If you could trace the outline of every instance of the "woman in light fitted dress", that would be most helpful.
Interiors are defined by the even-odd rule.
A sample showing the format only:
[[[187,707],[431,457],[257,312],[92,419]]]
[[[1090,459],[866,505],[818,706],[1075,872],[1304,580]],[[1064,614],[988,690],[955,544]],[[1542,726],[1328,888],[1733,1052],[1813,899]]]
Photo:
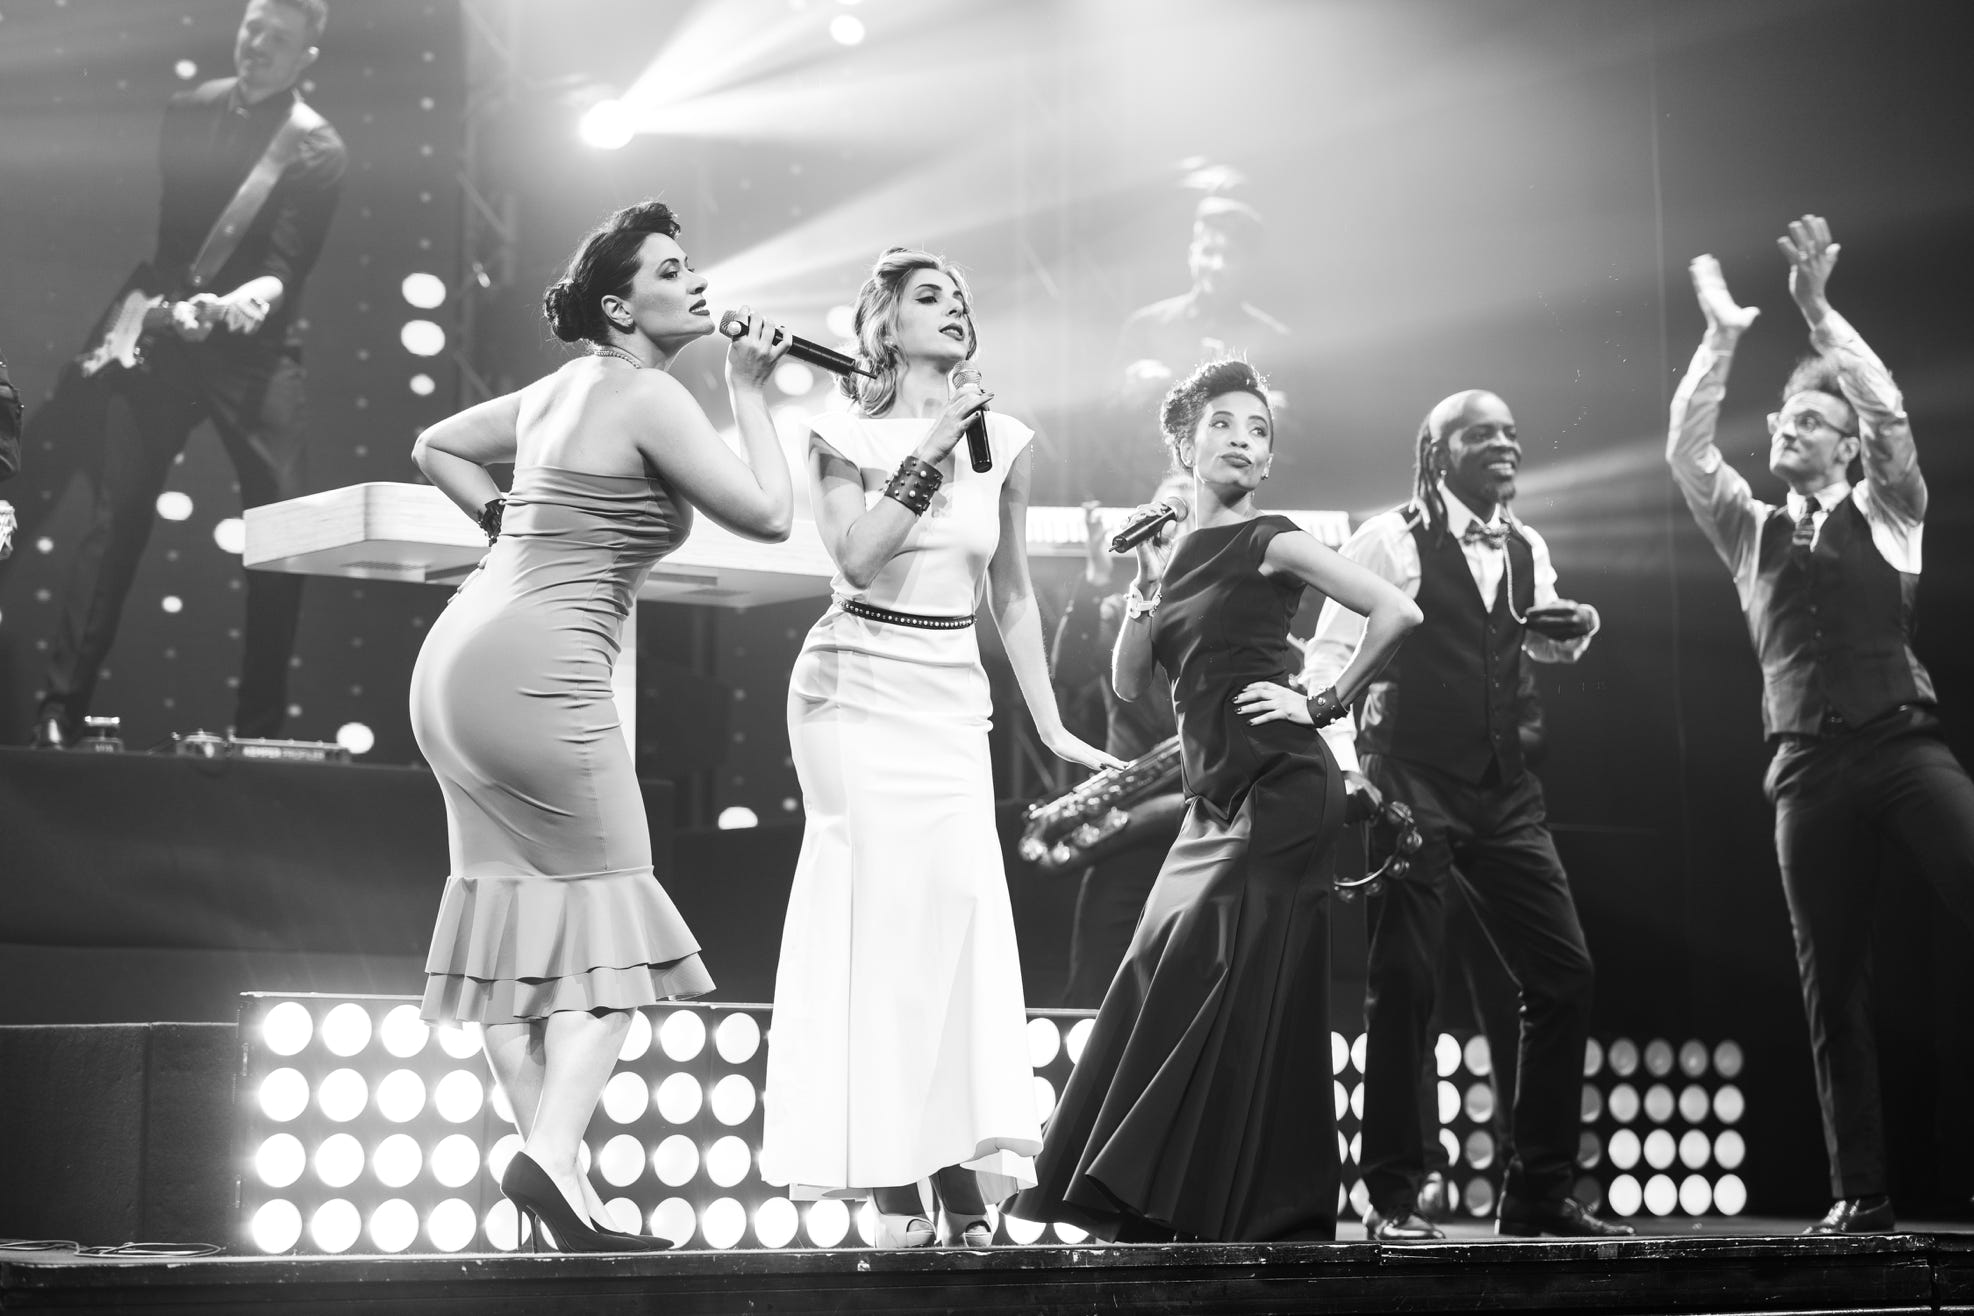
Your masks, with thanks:
[[[670,209],[653,201],[619,211],[588,236],[544,303],[551,329],[590,352],[522,390],[472,407],[424,431],[413,453],[422,471],[495,540],[486,558],[431,628],[410,685],[414,735],[443,787],[452,862],[427,963],[425,1020],[480,1023],[487,1056],[525,1142],[502,1176],[502,1191],[564,1250],[624,1250],[658,1242],[605,1228],[602,1204],[577,1162],[583,1137],[636,1008],[711,989],[695,940],[654,876],[647,818],[610,685],[623,623],[651,566],[685,539],[695,507],[736,532],[762,541],[786,538],[792,518],[792,488],[762,390],[779,355],[773,326],[761,322],[728,349],[728,383],[745,458],[735,456],[667,368],[682,347],[712,331],[704,278],[690,267]],[[504,498],[486,467],[512,462],[513,485]]]
[[[807,821],[783,934],[768,1062],[761,1172],[799,1197],[873,1196],[882,1247],[929,1246],[942,1213],[948,1240],[981,1246],[992,1239],[985,1207],[1033,1180],[1031,1158],[1040,1146],[1018,955],[995,818],[988,735],[993,707],[972,623],[984,597],[1039,735],[1055,754],[1090,767],[1116,762],[1063,729],[1049,681],[1024,543],[1032,430],[985,407],[991,394],[951,376],[976,348],[966,285],[942,257],[894,247],[880,257],[857,302],[858,359],[872,377],[844,379],[852,408],[814,418],[809,472],[818,528],[837,567],[832,604],[808,634],[791,674],[787,720]],[[959,444],[969,419],[984,414],[992,466],[977,472]],[[929,1179],[939,1210],[921,1194]]]

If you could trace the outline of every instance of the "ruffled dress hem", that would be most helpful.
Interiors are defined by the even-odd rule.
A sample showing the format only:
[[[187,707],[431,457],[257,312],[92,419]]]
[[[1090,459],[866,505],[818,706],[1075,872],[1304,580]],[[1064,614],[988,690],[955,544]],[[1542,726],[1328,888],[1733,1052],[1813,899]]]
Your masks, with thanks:
[[[632,1009],[707,993],[715,985],[700,960],[699,946],[648,865],[632,868],[566,876],[531,874],[453,875],[447,882],[425,968],[428,979],[420,1016],[430,1022],[511,1023],[564,1011]]]

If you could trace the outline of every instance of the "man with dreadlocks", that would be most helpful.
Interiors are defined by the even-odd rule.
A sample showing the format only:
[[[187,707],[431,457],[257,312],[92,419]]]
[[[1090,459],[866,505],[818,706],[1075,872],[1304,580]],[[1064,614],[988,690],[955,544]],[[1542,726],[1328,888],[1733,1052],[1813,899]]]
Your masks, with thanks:
[[[1689,267],[1708,330],[1671,404],[1668,458],[1675,480],[1707,539],[1731,571],[1763,673],[1763,721],[1774,754],[1766,775],[1783,886],[1792,920],[1835,1202],[1808,1233],[1863,1233],[1893,1229],[1870,995],[1871,914],[1883,859],[1908,862],[1967,926],[1974,927],[1974,784],[1942,737],[1931,679],[1911,648],[1927,493],[1901,394],[1879,358],[1828,301],[1827,283],[1840,251],[1824,219],[1807,214],[1777,241],[1790,266],[1789,289],[1809,328],[1813,351],[1784,383],[1778,412],[1768,415],[1769,469],[1789,488],[1784,507],[1761,502],[1715,446],[1714,435],[1734,349],[1758,311],[1735,304],[1714,257],[1702,255]]]
[[[1633,1231],[1598,1219],[1571,1196],[1578,1145],[1580,1079],[1594,973],[1566,877],[1546,825],[1543,789],[1526,764],[1518,726],[1523,660],[1574,662],[1600,624],[1594,607],[1560,600],[1545,541],[1508,511],[1521,456],[1514,417],[1500,396],[1468,389],[1436,404],[1419,430],[1414,495],[1405,505],[1366,520],[1341,551],[1415,598],[1426,620],[1363,698],[1360,727],[1340,720],[1325,733],[1346,770],[1362,755],[1362,770],[1381,791],[1412,806],[1424,842],[1407,877],[1372,898],[1366,1008],[1367,1048],[1361,1160],[1369,1203],[1364,1223],[1373,1241],[1415,1243],[1443,1236],[1417,1209],[1425,1158],[1420,1075],[1428,1054],[1451,883],[1458,883],[1518,987],[1520,1006],[1519,1080],[1512,1113],[1514,1155],[1506,1168],[1497,1217],[1498,1232],[1518,1235],[1613,1236]],[[1305,665],[1307,689],[1327,689],[1359,644],[1363,623],[1343,609],[1325,605]]]

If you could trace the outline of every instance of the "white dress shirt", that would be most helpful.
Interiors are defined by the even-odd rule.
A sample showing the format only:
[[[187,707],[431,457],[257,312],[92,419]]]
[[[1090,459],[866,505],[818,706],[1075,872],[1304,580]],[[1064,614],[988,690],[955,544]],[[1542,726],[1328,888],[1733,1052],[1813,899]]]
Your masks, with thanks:
[[[1417,545],[1402,507],[1369,518],[1348,539],[1339,552],[1400,588],[1409,598],[1417,598],[1422,571]],[[1365,619],[1330,599],[1324,605],[1305,659],[1304,678],[1310,692],[1331,687],[1355,654],[1364,634]],[[1441,483],[1439,487],[1451,533],[1460,543],[1482,604],[1491,607],[1510,563],[1504,543],[1461,538],[1478,517]],[[1499,506],[1484,525],[1491,530],[1517,529],[1531,550],[1535,607],[1557,603],[1557,576],[1544,538]],[[1524,638],[1524,653],[1536,662],[1573,663],[1584,653],[1602,621],[1586,604],[1590,616],[1590,632],[1573,640],[1557,640],[1529,631]],[[1355,719],[1347,715],[1322,730],[1341,767],[1349,771],[1358,768]]]
[[[1672,400],[1667,458],[1676,482],[1704,534],[1731,571],[1743,610],[1749,606],[1758,574],[1761,530],[1775,507],[1754,497],[1747,480],[1726,463],[1714,440],[1737,333],[1702,342]],[[1912,487],[1921,487],[1900,393],[1883,364],[1847,321],[1832,310],[1811,334],[1812,346],[1837,364],[1840,386],[1859,418],[1861,438],[1867,450],[1883,451]],[[1873,545],[1896,571],[1920,573],[1923,517],[1911,511],[1909,490],[1879,491],[1870,477],[1853,486],[1841,478],[1814,494],[1817,505],[1813,520],[1819,534],[1828,512],[1847,497],[1855,501],[1870,528]],[[1810,499],[1791,491],[1786,507],[1791,520],[1798,522]]]

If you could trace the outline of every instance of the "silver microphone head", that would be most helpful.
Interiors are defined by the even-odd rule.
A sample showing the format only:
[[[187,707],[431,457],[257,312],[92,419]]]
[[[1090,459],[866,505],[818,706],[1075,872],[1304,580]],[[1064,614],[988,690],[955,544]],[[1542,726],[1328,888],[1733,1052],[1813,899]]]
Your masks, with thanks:
[[[718,326],[718,332],[732,339],[737,339],[743,336],[749,331],[750,325],[749,320],[736,310],[730,309],[723,314]]]
[[[953,370],[951,377],[951,383],[955,390],[969,385],[982,386],[982,376],[977,366],[970,360],[962,363]]]
[[[1162,500],[1163,504],[1173,510],[1175,523],[1182,523],[1190,518],[1191,512],[1190,501],[1182,495],[1174,494],[1169,494]]]

